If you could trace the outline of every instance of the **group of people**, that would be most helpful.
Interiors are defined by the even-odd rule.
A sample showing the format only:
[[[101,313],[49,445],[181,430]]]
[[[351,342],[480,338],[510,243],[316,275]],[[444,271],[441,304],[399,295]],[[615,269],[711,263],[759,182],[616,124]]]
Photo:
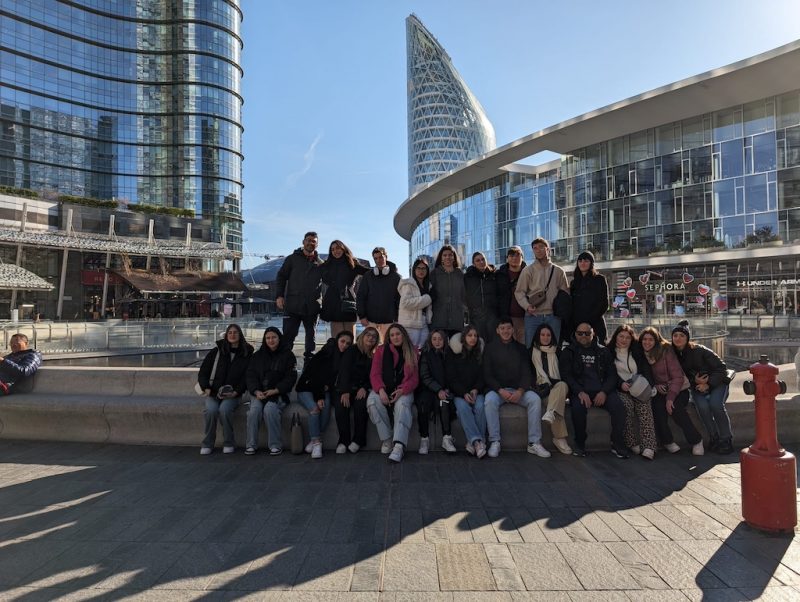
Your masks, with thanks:
[[[373,249],[373,268],[360,265],[344,242],[332,241],[326,261],[317,256],[318,234],[307,232],[301,247],[288,257],[279,271],[277,304],[285,313],[283,329],[268,327],[256,352],[233,323],[202,364],[197,382],[207,396],[202,454],[212,453],[218,418],[223,424],[225,454],[235,451],[232,416],[245,389],[250,393],[245,454],[256,454],[260,422],[266,422],[269,453],[282,453],[281,416],[293,387],[309,414],[307,451],[314,459],[322,457],[322,438],[333,412],[339,435],[336,453],[357,453],[366,443],[368,423],[373,422],[389,460],[400,463],[405,453],[416,409],[421,454],[430,451],[430,420],[439,419],[442,431],[441,449],[456,452],[451,423],[458,418],[466,437],[465,448],[470,455],[497,457],[501,449],[500,406],[507,403],[526,408],[528,452],[543,458],[552,455],[542,444],[542,422],[549,423],[554,447],[563,454],[586,456],[587,412],[590,407],[604,408],[612,417],[611,452],[621,459],[636,453],[652,461],[659,446],[673,453],[679,451],[667,421],[671,416],[697,456],[707,449],[686,410],[692,399],[709,436],[709,446],[722,454],[732,452],[732,433],[725,405],[730,377],[723,361],[709,349],[692,341],[687,321],[676,325],[668,342],[653,326],[636,333],[628,324],[618,327],[606,343],[607,280],[595,269],[593,255],[585,250],[578,257],[572,280],[550,258],[548,241],[537,237],[532,243],[534,262],[526,266],[520,247],[509,248],[506,263],[496,270],[479,251],[472,255],[472,265],[464,271],[455,247],[442,246],[431,268],[424,257],[413,262],[410,278],[402,279],[382,246]],[[299,379],[292,345],[302,323],[306,332],[304,369]],[[316,354],[314,336],[318,317],[330,322],[333,336]],[[575,446],[568,444],[565,408],[569,403]],[[365,327],[356,338],[355,322]]]

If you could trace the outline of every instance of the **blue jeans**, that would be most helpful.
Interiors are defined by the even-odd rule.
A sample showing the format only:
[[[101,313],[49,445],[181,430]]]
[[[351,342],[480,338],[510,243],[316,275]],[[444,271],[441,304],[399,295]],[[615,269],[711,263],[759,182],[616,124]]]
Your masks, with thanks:
[[[250,403],[250,407],[247,417],[247,440],[246,447],[250,448],[257,449],[258,445],[258,435],[262,414],[267,427],[269,448],[282,448],[282,437],[281,414],[287,404],[281,399],[274,401],[265,401],[259,400],[253,397]]]
[[[525,391],[517,404],[527,409],[527,421],[528,443],[539,443],[541,439],[541,398],[532,391]],[[504,401],[497,392],[492,390],[485,394],[485,411],[489,442],[500,441],[500,432],[499,409],[501,405],[508,402]],[[516,391],[512,388],[505,388],[510,392]]]
[[[485,439],[486,429],[486,417],[484,404],[485,400],[484,395],[478,394],[474,404],[469,404],[463,397],[455,397],[454,401],[459,419],[469,444],[476,441]]]
[[[224,446],[234,446],[235,442],[233,420],[233,415],[240,402],[241,397],[229,398],[220,401],[214,397],[207,397],[205,401],[204,418],[204,437],[202,443],[202,447],[209,447],[213,448],[216,440],[217,421],[218,417],[223,427]]]
[[[705,428],[712,440],[718,439],[724,441],[732,438],[732,431],[729,418],[725,404],[729,391],[729,385],[725,384],[710,389],[708,393],[700,393],[692,388],[691,397]]]
[[[312,392],[304,391],[297,393],[297,398],[299,403],[309,411],[308,422],[309,436],[311,440],[320,439],[322,434],[324,433],[329,423],[331,414],[331,399],[329,393],[325,393],[325,406],[320,411]]]
[[[552,329],[554,334],[554,344],[559,340],[561,328],[561,319],[552,314],[548,315],[530,315],[526,313],[524,317],[525,335],[525,342],[526,348],[530,348],[534,337],[535,332],[542,323],[549,325]]]

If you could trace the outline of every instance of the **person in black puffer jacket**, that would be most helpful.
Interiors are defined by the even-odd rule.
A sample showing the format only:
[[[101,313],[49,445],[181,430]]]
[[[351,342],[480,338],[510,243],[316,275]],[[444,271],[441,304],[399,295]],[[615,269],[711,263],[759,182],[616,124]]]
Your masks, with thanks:
[[[481,337],[487,343],[491,341],[494,336],[499,315],[499,285],[495,266],[488,263],[484,254],[476,251],[472,256],[472,265],[465,271],[464,280],[465,300],[469,317],[469,322],[477,327]]]
[[[379,332],[373,327],[367,326],[356,339],[356,343],[345,352],[336,384],[335,415],[339,437],[336,453],[343,453],[340,448],[344,447],[352,453],[356,453],[367,443],[366,434],[369,417],[366,406],[366,401],[371,387],[370,374],[373,356],[379,340]],[[353,427],[351,435],[350,413],[353,417]]]
[[[289,402],[289,394],[297,381],[296,359],[292,351],[284,346],[281,331],[275,327],[269,327],[265,331],[261,347],[251,358],[246,375],[247,388],[251,395],[251,403],[247,418],[247,446],[245,452],[248,456],[255,454],[258,446],[258,432],[262,416],[267,425],[268,435],[268,445],[271,455],[279,455],[282,451],[281,413]]]
[[[570,321],[566,324],[567,332],[562,334],[562,340],[570,341],[577,325],[582,322],[586,322],[591,325],[600,344],[605,346],[607,339],[607,329],[604,317],[609,307],[608,299],[609,293],[606,278],[594,268],[594,255],[588,251],[582,251],[578,256],[573,278],[569,288],[572,301],[572,313]]]
[[[418,414],[418,425],[420,436],[419,454],[427,454],[430,446],[429,437],[429,423],[434,411],[438,414],[441,422],[443,434],[442,449],[453,454],[456,450],[451,433],[451,421],[455,416],[455,409],[452,405],[453,397],[446,387],[445,366],[448,339],[442,330],[434,330],[429,336],[427,342],[420,355],[419,368],[420,383],[415,393],[415,398]]]
[[[38,350],[28,348],[28,337],[21,333],[15,333],[8,342],[12,352],[5,356],[0,356],[0,396],[10,395],[16,383],[24,380],[30,379],[41,366],[43,360],[42,355]]]
[[[525,311],[518,303],[515,296],[516,285],[522,271],[527,265],[523,258],[523,252],[520,246],[513,246],[508,249],[506,256],[507,263],[501,265],[497,271],[498,297],[499,318],[508,317],[512,320],[514,331],[514,339],[520,343],[525,344],[524,319]]]
[[[299,403],[309,411],[308,426],[310,442],[306,449],[311,455],[314,460],[322,457],[322,444],[321,439],[329,423],[336,380],[341,366],[343,355],[353,343],[353,335],[347,331],[342,331],[335,338],[331,338],[312,358],[306,360],[303,371],[295,389],[298,393],[297,398]],[[343,448],[340,452],[337,448],[337,453],[345,453]]]
[[[218,418],[222,424],[224,440],[223,445],[223,452],[227,454],[234,452],[235,446],[234,438],[233,415],[246,389],[246,373],[254,348],[247,342],[239,325],[232,324],[227,327],[225,335],[205,357],[198,374],[198,383],[206,396],[204,415],[204,436],[201,447],[201,455],[211,454],[215,444]]]
[[[329,247],[329,253],[327,258],[320,268],[321,272],[324,291],[322,301],[320,318],[330,324],[330,337],[335,337],[342,331],[350,332],[355,338],[355,323],[357,319],[355,308],[355,283],[357,278],[368,271],[366,267],[358,263],[349,248],[341,240],[334,240]],[[345,301],[352,302],[353,308],[351,312],[343,307]]]
[[[467,325],[463,331],[450,339],[450,352],[447,356],[445,366],[447,386],[454,397],[454,403],[458,416],[467,439],[466,451],[480,459],[486,455],[486,419],[484,405],[484,385],[482,365],[483,342],[480,338],[477,328],[473,325]]]
[[[373,250],[372,255],[375,266],[363,276],[359,284],[357,296],[357,313],[363,326],[372,326],[378,330],[382,341],[389,326],[397,320],[398,316],[400,296],[398,289],[398,285],[401,279],[395,264],[389,261],[385,248],[377,247]]]

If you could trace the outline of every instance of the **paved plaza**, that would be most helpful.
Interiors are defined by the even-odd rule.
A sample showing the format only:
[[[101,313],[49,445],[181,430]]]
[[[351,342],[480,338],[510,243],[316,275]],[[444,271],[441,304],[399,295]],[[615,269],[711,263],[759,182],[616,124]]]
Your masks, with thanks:
[[[504,453],[496,461],[435,453],[425,457],[411,453],[401,465],[390,465],[377,452],[340,456],[330,453],[317,462],[306,456],[199,456],[197,448],[128,446],[0,441],[0,600],[314,600],[557,601],[602,600],[800,600],[800,531],[784,536],[764,535],[741,523],[738,457],[659,455],[654,463],[637,458],[622,461],[600,451],[586,459],[558,456],[545,460],[521,453]]]

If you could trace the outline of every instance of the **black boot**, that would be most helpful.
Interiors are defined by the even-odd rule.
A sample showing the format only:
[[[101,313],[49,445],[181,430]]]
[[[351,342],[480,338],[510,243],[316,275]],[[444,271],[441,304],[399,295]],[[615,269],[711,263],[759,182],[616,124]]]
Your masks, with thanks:
[[[710,440],[707,449],[710,451],[714,451],[715,453],[718,449],[720,443],[719,438],[716,434],[710,438]]]
[[[731,454],[734,450],[732,443],[732,439],[730,438],[718,442],[718,444],[715,449],[718,454],[725,455]]]

